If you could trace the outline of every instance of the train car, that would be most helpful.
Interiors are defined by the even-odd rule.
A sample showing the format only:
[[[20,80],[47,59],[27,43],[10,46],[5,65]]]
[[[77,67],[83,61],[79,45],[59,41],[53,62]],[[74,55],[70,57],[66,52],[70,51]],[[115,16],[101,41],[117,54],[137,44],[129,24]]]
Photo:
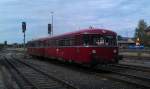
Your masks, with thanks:
[[[28,42],[28,52],[30,55],[39,56],[50,58],[54,58],[60,60],[78,63],[81,64],[88,64],[93,65],[100,64],[117,63],[119,59],[118,54],[117,37],[116,39],[117,35],[115,32],[109,30],[101,29],[96,29],[92,28],[90,29],[86,29],[74,32],[56,36],[50,37],[48,37],[31,41]]]

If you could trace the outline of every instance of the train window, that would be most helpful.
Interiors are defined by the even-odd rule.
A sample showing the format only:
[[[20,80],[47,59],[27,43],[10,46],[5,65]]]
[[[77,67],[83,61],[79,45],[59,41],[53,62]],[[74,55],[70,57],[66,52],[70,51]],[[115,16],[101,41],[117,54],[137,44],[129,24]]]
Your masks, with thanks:
[[[114,36],[103,36],[99,35],[95,35],[93,36],[92,37],[92,45],[96,45],[105,46],[115,46],[116,44],[116,40]]]
[[[89,45],[90,41],[90,39],[89,35],[85,34],[87,35],[83,35],[83,44],[84,46]]]
[[[36,47],[40,47],[40,42],[37,41],[36,43]]]
[[[52,45],[55,46],[57,46],[58,41],[55,39],[52,40]]]
[[[115,37],[113,36],[105,36],[105,40],[107,41],[108,45],[114,46],[117,45],[117,42]]]
[[[34,42],[34,47],[38,46],[37,45],[37,42]]]
[[[36,43],[36,47],[39,47],[40,46],[40,42],[37,41]]]
[[[34,47],[33,41],[31,44],[31,47]]]
[[[91,43],[94,45],[104,45],[105,43],[104,37],[102,36],[95,35],[97,36],[93,36],[92,39],[93,42]]]
[[[64,40],[59,40],[58,44],[59,46],[63,46],[64,44]]]
[[[33,47],[35,47],[35,42],[33,42]]]
[[[48,44],[48,46],[53,46],[54,44],[54,40],[49,39]]]
[[[42,45],[41,41],[39,41],[37,46],[39,47],[43,46]]]
[[[63,40],[65,39],[61,40],[61,46],[65,46],[65,40]]]
[[[71,38],[70,41],[70,46],[73,46],[74,44],[75,43],[73,38]]]
[[[61,40],[62,45],[61,43],[60,46],[72,46],[74,42],[72,41],[75,41],[71,38],[63,38],[65,39]]]
[[[69,43],[69,39],[65,39],[64,42],[64,46],[69,46],[70,44]]]
[[[83,44],[83,40],[84,40],[82,37],[82,35],[75,35],[75,37],[73,37],[74,41],[74,46],[78,46]]]
[[[56,46],[59,46],[59,40],[56,40],[55,43]]]

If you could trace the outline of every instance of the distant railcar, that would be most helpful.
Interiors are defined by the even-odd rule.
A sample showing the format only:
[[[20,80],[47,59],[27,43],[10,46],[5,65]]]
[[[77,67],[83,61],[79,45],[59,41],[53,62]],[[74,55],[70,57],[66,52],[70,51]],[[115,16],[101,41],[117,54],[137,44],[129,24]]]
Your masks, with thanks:
[[[86,29],[79,31],[65,34],[57,36],[52,37],[48,37],[35,40],[31,41],[28,42],[28,47],[27,51],[30,55],[39,56],[50,58],[54,58],[60,60],[78,63],[83,64],[89,64],[91,65],[100,64],[117,63],[119,59],[118,54],[117,37],[116,39],[117,35],[115,32],[109,30],[101,29]]]

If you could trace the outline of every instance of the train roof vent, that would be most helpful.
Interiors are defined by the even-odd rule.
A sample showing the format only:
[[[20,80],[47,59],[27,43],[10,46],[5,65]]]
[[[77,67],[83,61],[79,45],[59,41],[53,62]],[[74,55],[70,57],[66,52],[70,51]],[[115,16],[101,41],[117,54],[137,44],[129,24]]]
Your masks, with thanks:
[[[89,29],[94,29],[94,27],[90,26],[89,25]]]

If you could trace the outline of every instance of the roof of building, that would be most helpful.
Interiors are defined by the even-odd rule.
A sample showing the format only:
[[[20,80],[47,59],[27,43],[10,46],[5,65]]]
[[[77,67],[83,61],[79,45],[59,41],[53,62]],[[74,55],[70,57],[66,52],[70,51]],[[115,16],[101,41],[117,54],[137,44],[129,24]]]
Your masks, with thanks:
[[[128,37],[122,37],[122,39],[118,41],[118,43],[127,44],[134,43],[136,42],[132,39],[134,38]]]
[[[148,26],[145,30],[146,32],[150,32],[150,26]]]
[[[118,41],[119,44],[134,44],[136,42],[132,41]]]

